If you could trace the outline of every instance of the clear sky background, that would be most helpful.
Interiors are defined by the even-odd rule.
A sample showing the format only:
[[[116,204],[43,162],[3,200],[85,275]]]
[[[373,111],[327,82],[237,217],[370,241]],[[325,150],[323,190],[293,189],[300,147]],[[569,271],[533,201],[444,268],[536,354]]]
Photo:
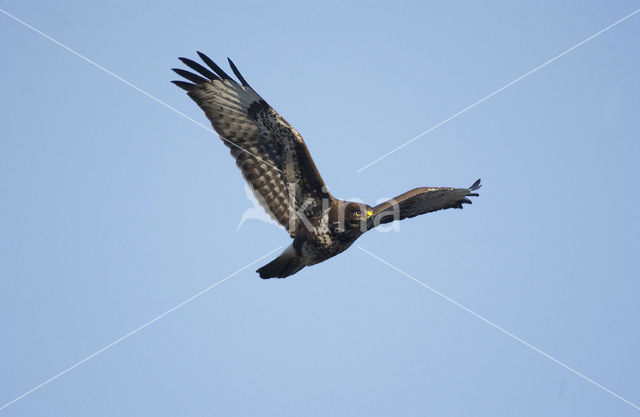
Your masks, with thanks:
[[[484,185],[474,205],[402,221],[399,232],[365,234],[357,244],[636,404],[640,404],[640,278],[639,163],[640,80],[640,13],[358,174],[357,169],[637,9],[639,1],[359,3],[341,2],[138,2],[0,1],[1,7],[201,123],[209,124],[197,105],[171,83],[178,56],[195,57],[195,49],[205,52],[224,67],[230,55],[251,85],[302,133],[321,173],[335,196],[375,202],[418,186],[467,186],[480,176]],[[244,183],[227,149],[216,136],[0,13],[0,406],[279,246],[290,244],[286,232],[270,224],[248,219],[236,232],[242,213],[253,205],[245,196]],[[354,247],[347,252],[285,280],[261,280],[253,271],[272,255],[3,410],[1,416],[638,416],[640,412]]]

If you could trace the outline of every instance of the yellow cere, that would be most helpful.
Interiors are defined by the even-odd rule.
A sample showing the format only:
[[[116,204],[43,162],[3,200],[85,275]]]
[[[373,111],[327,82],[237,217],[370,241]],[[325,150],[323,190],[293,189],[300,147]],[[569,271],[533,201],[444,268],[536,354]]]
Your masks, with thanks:
[[[371,217],[373,213],[372,212],[371,210],[367,210],[367,218]]]

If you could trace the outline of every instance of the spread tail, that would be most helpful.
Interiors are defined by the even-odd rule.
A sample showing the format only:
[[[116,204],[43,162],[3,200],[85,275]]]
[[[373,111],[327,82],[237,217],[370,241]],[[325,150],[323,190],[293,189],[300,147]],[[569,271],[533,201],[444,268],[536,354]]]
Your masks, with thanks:
[[[294,274],[301,270],[305,266],[301,258],[297,256],[293,247],[289,246],[280,256],[257,270],[261,278],[265,279],[272,278],[284,278]]]

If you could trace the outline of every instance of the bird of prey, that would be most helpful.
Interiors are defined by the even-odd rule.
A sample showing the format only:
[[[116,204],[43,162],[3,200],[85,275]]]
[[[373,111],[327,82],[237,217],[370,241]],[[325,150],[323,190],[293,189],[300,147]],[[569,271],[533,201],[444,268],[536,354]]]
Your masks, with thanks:
[[[374,207],[361,203],[340,200],[332,196],[319,173],[301,135],[260,96],[250,86],[229,58],[229,64],[238,81],[231,77],[202,52],[196,52],[207,67],[188,58],[179,58],[192,72],[177,68],[172,69],[185,80],[171,82],[187,92],[203,111],[222,140],[228,147],[243,175],[261,205],[269,215],[287,230],[293,241],[276,259],[257,270],[261,278],[283,278],[296,273],[306,266],[317,264],[344,251],[365,232],[381,224],[443,209],[460,208],[472,202],[466,197],[479,196],[475,191],[481,187],[479,179],[468,188],[424,187],[409,191]]]

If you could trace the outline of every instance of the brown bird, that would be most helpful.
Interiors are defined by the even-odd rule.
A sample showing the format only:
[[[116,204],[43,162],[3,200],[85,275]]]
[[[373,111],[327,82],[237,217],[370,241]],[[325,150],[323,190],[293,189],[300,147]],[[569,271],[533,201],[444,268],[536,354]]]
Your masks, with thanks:
[[[461,204],[472,204],[467,197],[479,195],[475,191],[481,187],[479,178],[470,188],[423,187],[409,191],[374,207],[364,204],[336,199],[329,192],[317,169],[301,135],[261,97],[249,85],[229,58],[229,64],[240,84],[234,80],[207,56],[198,51],[201,59],[209,68],[187,58],[178,58],[195,72],[174,68],[175,72],[189,81],[171,81],[181,88],[199,105],[225,144],[229,147],[238,167],[265,211],[289,232],[293,242],[279,257],[257,270],[261,278],[283,278],[296,273],[306,266],[317,264],[344,251],[365,232],[381,224],[447,208],[463,208]]]

